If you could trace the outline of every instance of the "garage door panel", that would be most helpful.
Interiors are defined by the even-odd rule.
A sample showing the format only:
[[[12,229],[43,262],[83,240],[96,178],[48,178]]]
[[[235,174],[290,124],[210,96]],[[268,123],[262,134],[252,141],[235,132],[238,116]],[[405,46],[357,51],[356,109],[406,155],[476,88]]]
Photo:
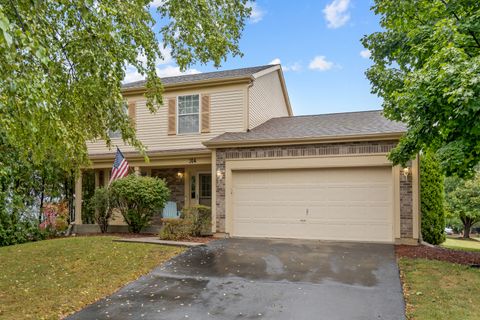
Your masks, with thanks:
[[[376,241],[393,241],[393,195],[391,169],[386,167],[377,168],[345,168],[285,170],[233,171],[233,232],[233,236],[345,240]]]
[[[358,240],[361,241],[376,241],[383,242],[391,236],[388,230],[388,224],[380,224],[367,228],[367,225],[348,225],[340,223],[331,223],[307,224],[287,222],[283,223],[274,223],[271,221],[259,221],[255,228],[251,228],[251,224],[247,223],[238,223],[237,225],[239,236],[246,237],[263,237],[267,234],[272,238],[284,238],[313,239],[310,235],[320,233],[323,237],[314,239],[346,241]],[[373,233],[370,231],[377,230]]]
[[[391,198],[390,190],[390,185],[382,184],[364,184],[358,185],[347,184],[337,185],[331,185],[327,186],[325,190],[328,200],[343,201],[379,201]],[[346,199],[346,193],[349,196]]]
[[[367,221],[374,220],[381,221],[385,221],[385,212],[389,211],[389,207],[354,207],[353,211],[351,207],[335,207],[333,211],[331,207],[326,207],[324,208],[309,208],[308,215],[303,214],[303,218],[309,220],[330,220],[344,220],[351,223],[353,221],[357,224],[361,224]],[[299,213],[300,217],[302,215]]]
[[[260,204],[256,203],[251,205],[237,205],[238,210],[235,219],[237,221],[241,219],[250,219],[252,222],[256,220],[267,219],[291,219],[298,220],[304,218],[305,212],[304,210],[300,210],[296,207],[294,207],[287,205],[276,205]]]
[[[298,185],[291,186],[287,185],[278,186],[272,185],[270,186],[256,186],[246,187],[248,186],[235,187],[233,190],[234,201],[245,199],[256,201],[299,201],[304,202],[306,198],[320,200],[327,200],[325,190],[326,187]]]

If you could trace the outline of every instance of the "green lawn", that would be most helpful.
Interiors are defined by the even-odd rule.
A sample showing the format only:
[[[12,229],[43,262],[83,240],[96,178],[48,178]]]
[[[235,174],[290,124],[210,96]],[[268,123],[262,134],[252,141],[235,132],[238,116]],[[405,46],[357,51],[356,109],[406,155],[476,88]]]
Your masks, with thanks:
[[[404,289],[407,306],[407,319],[425,320],[460,319],[464,320],[475,319],[479,319],[480,315],[478,309],[480,302],[480,270],[467,266],[438,261],[420,259],[400,258],[399,263],[404,284]]]
[[[24,244],[0,248],[0,319],[58,319],[65,315],[80,309],[84,306],[112,293],[125,284],[148,272],[157,265],[180,253],[183,249],[173,247],[144,244],[112,242],[113,237],[84,237],[57,239]]]
[[[451,238],[447,238],[446,240],[441,246],[446,248],[459,250],[470,251],[480,251],[480,241],[473,239]]]

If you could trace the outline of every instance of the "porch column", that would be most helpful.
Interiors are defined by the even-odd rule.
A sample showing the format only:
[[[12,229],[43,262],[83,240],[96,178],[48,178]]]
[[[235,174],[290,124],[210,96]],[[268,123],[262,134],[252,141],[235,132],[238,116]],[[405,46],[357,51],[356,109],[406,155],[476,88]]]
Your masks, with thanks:
[[[104,186],[108,186],[108,185],[110,178],[110,169],[103,169],[104,171],[104,180],[103,184]]]
[[[77,225],[81,225],[82,223],[82,215],[81,217],[82,211],[82,173],[80,173],[80,174],[76,181],[75,186],[75,224]]]
[[[151,175],[151,169],[152,168],[148,167],[146,168],[145,169],[146,174],[149,178]]]
[[[99,188],[100,184],[100,179],[99,170],[95,170],[94,172],[95,176],[95,189]]]
[[[188,207],[187,208],[191,206],[190,189],[190,181],[192,173],[191,172],[189,167],[185,167],[184,170],[184,177],[183,175],[184,183],[184,207]]]
[[[216,225],[217,225],[216,221],[217,217],[216,212],[217,207],[216,202],[217,202],[216,198],[217,194],[217,178],[216,155],[216,149],[212,149],[212,156],[211,173],[212,177],[211,188],[212,186],[211,194],[212,196],[211,201],[212,227],[212,233],[215,234],[216,232]]]

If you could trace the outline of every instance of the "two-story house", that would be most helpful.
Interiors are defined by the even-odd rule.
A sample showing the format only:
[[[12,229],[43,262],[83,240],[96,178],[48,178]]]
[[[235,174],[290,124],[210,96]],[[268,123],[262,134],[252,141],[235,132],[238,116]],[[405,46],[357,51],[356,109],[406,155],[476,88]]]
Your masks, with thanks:
[[[419,235],[419,219],[418,160],[413,161],[407,168],[392,166],[386,155],[394,147],[405,130],[404,124],[389,121],[378,111],[371,111],[294,117],[280,65],[270,65],[249,68],[163,78],[165,104],[153,115],[145,107],[144,82],[125,84],[123,92],[128,102],[129,114],[135,123],[138,137],[148,148],[149,163],[132,148],[123,144],[120,138],[113,139],[137,174],[160,177],[166,180],[171,191],[171,199],[180,209],[196,204],[212,206],[212,232],[237,237],[267,237],[386,242],[417,242]],[[96,186],[107,185],[115,151],[106,148],[103,140],[87,144]],[[76,182],[76,227],[79,232],[89,229],[82,222],[82,178]],[[114,230],[120,229],[124,222],[119,216],[112,221]]]

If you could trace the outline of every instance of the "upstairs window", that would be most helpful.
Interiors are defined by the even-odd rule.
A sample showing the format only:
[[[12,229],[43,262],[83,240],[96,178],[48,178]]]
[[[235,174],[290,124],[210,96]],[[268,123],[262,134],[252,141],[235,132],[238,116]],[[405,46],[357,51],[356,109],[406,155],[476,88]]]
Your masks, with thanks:
[[[114,138],[120,138],[122,137],[121,132],[120,130],[109,130],[108,132],[108,136],[113,139]]]
[[[115,130],[109,129],[108,132],[108,136],[111,138],[122,138],[122,135],[120,130],[119,129]],[[123,105],[122,103],[123,110],[126,115],[130,114],[129,113],[129,108],[127,104],[125,102]]]
[[[178,125],[178,134],[199,133],[199,123],[200,119],[199,108],[199,95],[188,95],[184,96],[178,96],[178,117],[177,121]]]

